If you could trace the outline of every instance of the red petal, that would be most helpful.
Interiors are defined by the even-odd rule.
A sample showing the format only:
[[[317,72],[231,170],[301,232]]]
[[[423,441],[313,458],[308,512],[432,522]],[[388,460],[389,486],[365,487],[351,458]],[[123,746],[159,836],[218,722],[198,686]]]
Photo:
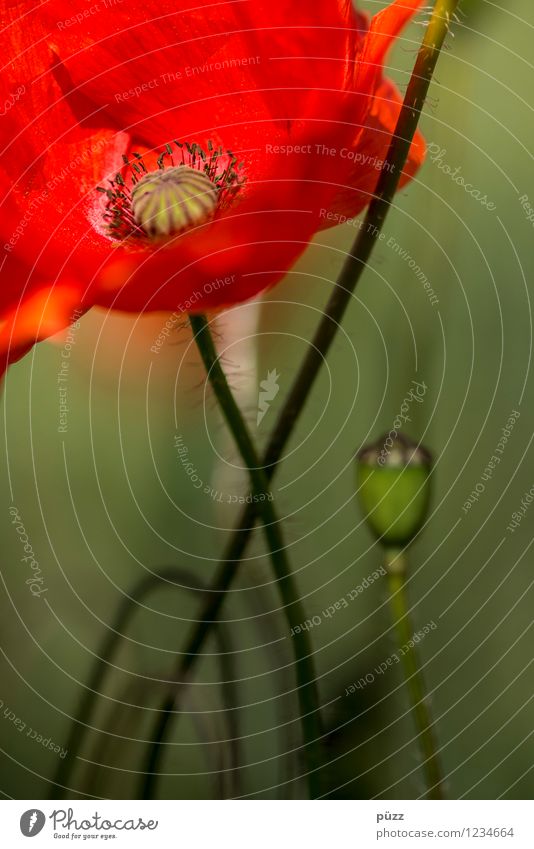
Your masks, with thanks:
[[[65,283],[51,287],[42,282],[38,287],[22,297],[18,305],[0,311],[0,376],[4,371],[7,365],[21,358],[36,342],[49,337],[70,324],[82,311],[75,314],[75,310],[80,309],[80,289],[77,283]]]
[[[363,122],[358,125],[351,143],[341,154],[354,162],[345,185],[339,188],[329,211],[329,217],[323,217],[320,226],[326,228],[355,215],[367,206],[374,192],[382,164],[386,157],[399,114],[402,100],[394,84],[382,76],[385,55],[400,32],[422,5],[422,0],[397,0],[372,18],[356,68],[355,85],[358,91],[370,92],[368,114]],[[422,135],[416,132],[400,182],[400,188],[414,175],[424,159],[425,145]]]
[[[402,30],[422,5],[423,0],[396,0],[372,18],[358,70],[358,81],[360,90],[374,90],[376,79],[380,76],[386,53]]]
[[[69,8],[70,16],[86,14],[81,26],[67,26],[57,18],[57,3],[48,4],[38,12],[53,33],[51,41],[63,64],[64,92],[72,98],[82,96],[105,110],[120,127],[148,144],[161,145],[163,139],[203,134],[208,111],[211,126],[225,125],[229,111],[248,118],[249,122],[257,117],[297,119],[305,114],[308,101],[313,99],[310,77],[333,91],[341,89],[348,57],[354,56],[354,42],[358,20],[348,0],[335,0],[311,4],[295,0],[236,2],[149,0],[114,5],[111,14],[87,15],[86,2],[76,0]]]
[[[322,195],[320,188],[314,181],[282,180],[257,186],[248,200],[236,205],[223,217],[177,237],[168,245],[139,257],[133,254],[117,253],[108,265],[98,297],[98,303],[104,306],[137,312],[155,310],[197,311],[245,300],[278,281],[306,247],[316,228],[318,203]]]
[[[374,18],[366,38],[364,22],[345,0],[306,4],[296,0],[229,2],[196,1],[193,9],[181,0],[132,0],[124,5],[108,0],[110,12],[93,15],[84,0],[64,3],[52,0],[31,10],[16,24],[11,6],[11,24],[0,35],[2,54],[16,57],[3,74],[4,93],[25,85],[24,95],[2,120],[13,138],[3,158],[0,185],[15,184],[1,204],[0,229],[11,249],[4,269],[2,351],[11,358],[32,342],[68,323],[73,304],[97,302],[125,310],[203,309],[247,298],[281,278],[317,229],[320,207],[331,208],[336,185],[354,179],[360,190],[371,190],[368,173],[350,174],[350,162],[316,152],[316,142],[337,149],[354,144],[355,129],[367,125],[357,144],[376,153],[391,131],[397,105],[380,106],[382,96],[393,97],[386,84],[378,84],[385,50],[419,3],[396,2]],[[139,249],[114,245],[104,236],[94,188],[120,167],[122,153],[139,144],[158,147],[177,136],[201,143],[211,137],[242,154],[248,179],[240,202],[220,219],[177,237],[170,245]],[[309,152],[283,153],[283,144],[309,146]],[[59,288],[43,281],[82,279],[85,286],[68,283]],[[19,274],[18,265],[27,262],[27,272]]]
[[[356,142],[351,148],[346,150],[346,156],[351,158],[353,166],[346,185],[335,196],[327,218],[323,218],[321,225],[322,229],[341,223],[362,211],[369,203],[374,194],[380,171],[387,154],[392,135],[395,129],[402,101],[398,91],[391,81],[384,79],[376,92],[372,108],[363,131],[358,133]],[[409,151],[409,155],[401,176],[399,187],[403,186],[412,178],[423,162],[426,148],[422,135],[417,131]]]

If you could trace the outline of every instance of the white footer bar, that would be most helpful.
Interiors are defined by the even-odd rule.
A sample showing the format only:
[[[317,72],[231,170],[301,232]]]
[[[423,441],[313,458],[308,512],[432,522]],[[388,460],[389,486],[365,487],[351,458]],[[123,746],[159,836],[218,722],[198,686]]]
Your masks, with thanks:
[[[453,846],[511,849],[534,849],[533,803],[526,801],[316,801],[86,801],[9,801],[0,802],[1,845],[9,848],[21,846],[48,847],[68,844],[126,847],[132,846],[195,849],[301,849],[328,849],[333,846],[365,849],[372,846],[426,849]]]

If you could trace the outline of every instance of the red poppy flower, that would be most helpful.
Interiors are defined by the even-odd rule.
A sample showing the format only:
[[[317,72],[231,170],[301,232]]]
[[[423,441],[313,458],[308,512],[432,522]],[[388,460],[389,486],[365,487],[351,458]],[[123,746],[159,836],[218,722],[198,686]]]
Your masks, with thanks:
[[[95,305],[132,312],[212,309],[245,300],[279,281],[318,229],[335,224],[341,215],[355,215],[368,203],[398,115],[400,95],[382,73],[385,53],[422,0],[396,0],[371,20],[354,10],[349,0],[276,0],[142,0],[51,1],[38,5],[8,0],[8,23],[0,35],[3,57],[10,59],[2,74],[1,238],[0,345],[1,366],[18,358],[37,341],[68,325],[75,310],[83,311]],[[424,144],[417,136],[402,179],[408,180],[422,160]]]

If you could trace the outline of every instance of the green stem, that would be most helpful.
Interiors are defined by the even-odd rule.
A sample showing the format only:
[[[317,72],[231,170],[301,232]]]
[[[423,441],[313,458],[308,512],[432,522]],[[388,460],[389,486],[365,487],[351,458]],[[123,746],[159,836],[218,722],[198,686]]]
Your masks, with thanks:
[[[290,569],[280,525],[271,499],[267,498],[269,481],[262,467],[247,426],[230,389],[216,350],[207,319],[202,315],[190,315],[190,321],[196,343],[207,373],[208,378],[230,430],[248,470],[253,494],[257,496],[257,509],[263,523],[264,531],[285,615],[290,630],[295,629],[305,621],[306,615]],[[307,632],[298,627],[292,639],[294,652],[301,722],[304,744],[310,797],[315,798],[318,793],[321,761],[320,746],[321,729],[320,710],[311,642]]]
[[[98,730],[91,727],[89,723],[97,701],[101,693],[106,674],[111,665],[112,659],[143,598],[154,590],[166,586],[178,589],[188,589],[194,592],[205,592],[206,588],[191,571],[178,567],[172,566],[163,568],[144,576],[136,584],[130,592],[123,597],[112,622],[107,630],[95,655],[95,660],[89,677],[89,681],[85,686],[75,717],[73,717],[65,747],[66,757],[60,760],[50,785],[50,799],[61,799],[71,790],[70,785],[71,777],[88,730]],[[237,729],[233,723],[233,712],[229,711],[230,736],[237,739]],[[218,627],[219,642],[224,645],[227,638],[224,632]],[[221,665],[226,662],[226,652],[221,647]],[[225,667],[223,677],[229,680],[234,676],[228,674],[229,670]],[[235,760],[233,751],[231,757]]]
[[[210,589],[208,597],[186,645],[184,652],[180,654],[175,676],[176,685],[173,692],[164,698],[152,737],[152,744],[149,748],[146,762],[144,766],[140,798],[149,799],[155,797],[156,785],[165,745],[173,717],[179,712],[179,700],[182,690],[187,684],[193,669],[201,656],[201,651],[212,630],[217,624],[221,607],[225,599],[225,595],[235,577],[251,531],[247,526],[243,533],[237,531],[230,540],[214,580],[214,587]],[[253,509],[250,513],[250,522],[254,523],[255,515]]]
[[[399,182],[417,126],[437,60],[458,0],[437,0],[423,39],[375,192],[366,214],[364,222],[349,252],[301,366],[279,416],[261,464],[268,482],[272,479],[286,445],[292,434],[312,389],[379,235]],[[255,525],[257,505],[249,504],[244,508],[239,522],[222,558],[199,622],[195,625],[178,662],[176,681],[186,682],[199,658],[202,647],[218,618],[225,596],[233,581]],[[162,744],[151,751],[148,765],[154,772],[168,730],[172,708],[176,706],[177,695],[164,704],[154,738]]]
[[[423,757],[423,768],[427,787],[426,798],[440,800],[445,798],[442,772],[431,713],[416,646],[408,646],[415,632],[413,623],[410,616],[406,588],[407,558],[405,552],[387,550],[385,560],[391,608],[398,641],[399,648],[402,652],[402,665],[418,736],[418,741]]]

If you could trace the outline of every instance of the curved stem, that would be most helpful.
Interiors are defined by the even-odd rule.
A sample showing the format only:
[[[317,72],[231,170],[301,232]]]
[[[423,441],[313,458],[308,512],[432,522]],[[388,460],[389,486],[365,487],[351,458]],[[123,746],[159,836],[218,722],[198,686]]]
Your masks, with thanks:
[[[445,798],[442,772],[434,730],[434,724],[428,702],[425,684],[420,665],[416,645],[409,645],[415,633],[413,623],[410,616],[406,590],[406,573],[407,561],[405,552],[387,551],[385,562],[391,606],[404,673],[423,758],[423,766],[427,788],[426,798],[440,800]]]
[[[230,430],[248,470],[257,510],[262,520],[266,539],[289,630],[295,630],[292,643],[294,652],[300,714],[310,798],[318,796],[321,760],[320,747],[321,728],[319,703],[311,642],[307,632],[298,627],[305,621],[306,617],[289,565],[280,526],[268,489],[269,480],[263,469],[246,424],[230,389],[219,359],[206,318],[202,315],[190,315],[191,327],[211,385]],[[164,744],[164,735],[170,714],[169,707],[174,705],[174,697],[170,695],[162,721],[157,730],[147,766],[143,797],[147,798],[153,789]]]
[[[144,776],[139,798],[153,798],[164,748],[170,727],[171,720],[179,710],[179,698],[200,655],[201,650],[217,621],[227,591],[233,581],[236,574],[249,537],[248,527],[243,534],[238,529],[231,539],[214,580],[214,588],[209,590],[209,594],[201,614],[192,631],[184,651],[180,656],[175,674],[176,686],[175,691],[164,698],[156,724],[144,769]],[[254,511],[251,511],[251,522],[254,522]]]
[[[279,416],[265,453],[262,464],[268,481],[273,477],[282,454],[314,385],[316,379],[380,233],[403,170],[440,51],[449,28],[451,18],[459,0],[437,0],[423,39],[384,164],[363,224],[346,259],[308,350]],[[255,524],[256,504],[247,504],[219,567],[199,623],[195,625],[179,662],[176,679],[185,683],[199,657],[201,649],[219,615],[226,593],[233,581]],[[168,729],[170,714],[175,698],[164,706],[154,738],[163,744]],[[154,748],[150,762],[153,769],[158,750]]]
[[[231,640],[229,628],[219,623],[214,630],[214,636],[217,646],[217,660],[220,666],[221,679],[219,683],[227,730],[227,739],[218,744],[221,754],[227,747],[228,755],[224,767],[215,776],[220,789],[219,798],[234,798],[242,793],[240,756],[241,740],[239,725],[239,717],[242,707],[239,703],[238,683],[234,663],[236,650]],[[110,762],[115,763],[117,757],[115,748],[117,741],[105,729],[119,729],[127,747],[129,743],[128,737],[123,735],[133,733],[128,726],[128,716],[125,712],[124,698],[136,705],[142,705],[146,700],[146,681],[141,676],[131,680],[125,697],[118,701],[113,700],[112,707],[102,725],[93,750],[85,764],[83,787],[86,794],[96,796],[106,793],[116,779],[116,774],[105,765]],[[188,588],[194,593],[204,590],[205,586],[193,573]],[[142,721],[142,712],[137,711],[138,721]],[[110,743],[114,745],[110,757]],[[206,743],[205,737],[201,736],[201,742]]]
[[[69,783],[72,771],[88,730],[90,718],[102,688],[104,679],[112,658],[142,598],[154,589],[165,583],[179,589],[185,588],[195,592],[204,592],[206,588],[196,577],[194,573],[182,568],[170,566],[146,575],[136,584],[130,594],[124,596],[115,616],[96,653],[95,660],[77,712],[72,721],[66,745],[66,757],[60,760],[50,785],[50,799],[63,799],[64,792],[70,790]],[[226,639],[224,634],[219,633],[222,654],[221,665],[226,657],[222,649]],[[229,736],[236,736],[233,720]],[[223,676],[229,678],[227,667]]]
[[[178,567],[167,567],[155,573],[144,576],[134,588],[130,595],[125,595],[122,599],[114,619],[106,633],[96,653],[96,661],[91,670],[89,681],[85,687],[76,715],[72,721],[66,745],[66,756],[59,763],[51,783],[50,798],[62,799],[64,790],[69,790],[68,784],[71,772],[87,731],[89,720],[102,686],[105,675],[117,646],[120,641],[130,619],[136,610],[136,605],[143,596],[164,581],[168,582],[183,581],[184,573]]]

